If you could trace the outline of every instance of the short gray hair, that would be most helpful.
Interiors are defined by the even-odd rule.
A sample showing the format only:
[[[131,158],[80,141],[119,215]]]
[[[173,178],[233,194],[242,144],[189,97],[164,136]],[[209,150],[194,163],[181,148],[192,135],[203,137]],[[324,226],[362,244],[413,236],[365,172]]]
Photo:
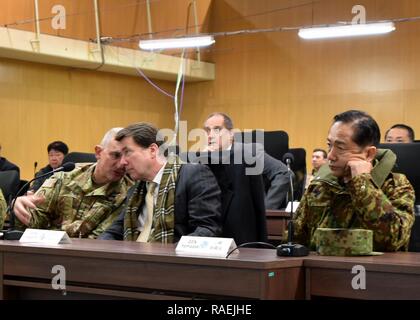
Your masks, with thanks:
[[[105,148],[109,143],[112,139],[114,139],[116,135],[117,135],[119,131],[123,129],[122,127],[115,127],[106,132],[100,144],[101,146]]]

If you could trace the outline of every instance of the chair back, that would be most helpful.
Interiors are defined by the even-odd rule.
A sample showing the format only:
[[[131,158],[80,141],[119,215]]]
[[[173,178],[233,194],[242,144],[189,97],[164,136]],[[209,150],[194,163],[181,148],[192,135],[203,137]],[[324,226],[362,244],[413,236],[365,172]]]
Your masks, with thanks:
[[[294,157],[294,161],[291,165],[291,168],[295,175],[294,188],[294,200],[299,202],[303,195],[305,190],[306,178],[307,174],[306,163],[306,150],[303,148],[292,148],[288,150]]]
[[[389,144],[386,143],[378,145],[379,148],[392,150],[397,155],[397,159],[394,171],[405,174],[407,178],[413,186],[415,193],[415,213],[416,211],[415,221],[411,231],[411,236],[409,244],[409,251],[420,252],[420,176],[420,171],[418,168],[418,160],[420,156],[420,143],[401,143]]]
[[[246,175],[246,169],[254,166],[244,163],[234,163],[234,155],[229,151],[222,151],[224,152],[184,153],[180,157],[193,163],[200,163],[208,166],[215,176],[221,190],[222,212],[222,226],[223,228],[222,237],[233,238],[237,245],[247,242],[267,241],[267,232],[265,211],[263,179],[261,175]]]
[[[382,149],[390,149],[396,154],[397,158],[396,165],[393,171],[405,174],[407,178],[410,182],[415,190],[416,199],[415,204],[420,206],[420,171],[418,168],[418,160],[420,157],[420,143],[404,143],[386,144],[385,143],[377,146]]]
[[[80,163],[93,163],[97,161],[97,160],[94,153],[74,152],[70,152],[65,156],[63,160],[63,164],[67,162]]]
[[[19,172],[15,170],[10,170],[8,171],[0,171],[0,187],[7,202],[9,204],[10,200],[14,197],[19,188],[20,182]]]
[[[245,143],[261,143],[259,135],[263,135],[264,141],[264,148],[265,152],[276,159],[281,160],[284,154],[288,152],[289,146],[289,138],[287,132],[281,130],[271,131],[265,131],[253,130],[255,131],[243,132],[239,132],[235,133],[234,137],[235,141],[239,141]]]

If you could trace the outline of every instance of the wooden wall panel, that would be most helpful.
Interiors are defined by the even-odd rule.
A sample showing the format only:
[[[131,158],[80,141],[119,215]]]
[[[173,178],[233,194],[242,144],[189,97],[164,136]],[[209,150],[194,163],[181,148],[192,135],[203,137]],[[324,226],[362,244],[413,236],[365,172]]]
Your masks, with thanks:
[[[83,40],[96,39],[94,4],[93,0],[39,0],[40,29],[42,33],[66,37]],[[148,32],[146,0],[98,0],[99,7],[101,35],[106,37],[125,38],[135,35],[141,35],[146,38],[145,34]],[[190,11],[189,30],[186,29],[188,6],[191,0],[160,0],[151,2],[152,29],[156,37],[172,37],[195,32],[192,10]],[[27,31],[35,31],[34,14],[34,0],[1,0],[0,5],[0,25]],[[200,32],[206,32],[208,28],[208,17],[211,0],[197,0],[197,14]],[[66,30],[53,30],[51,22],[54,15],[52,11],[53,6],[58,4],[64,6],[66,11]],[[130,41],[113,43],[112,45],[138,48],[138,37]]]
[[[326,147],[326,137],[333,115],[351,108],[362,109],[372,114],[379,123],[383,133],[392,124],[402,122],[411,126],[420,134],[420,82],[418,78],[420,63],[418,56],[420,49],[420,21],[397,23],[397,30],[390,35],[360,38],[319,41],[306,41],[299,39],[295,31],[224,37],[216,38],[216,44],[212,49],[213,59],[216,64],[216,82],[193,84],[187,87],[184,117],[189,121],[192,127],[201,125],[208,114],[215,111],[224,111],[232,116],[236,127],[240,129],[261,128],[268,130],[284,129],[289,133],[291,147],[303,147],[307,150],[309,163],[312,149],[316,147]],[[226,31],[284,26],[297,26],[352,20],[351,7],[356,4],[366,5],[368,20],[374,20],[415,16],[420,16],[420,2],[413,0],[391,1],[386,0],[342,1],[324,0],[312,5],[302,5],[310,1],[283,1],[222,0],[213,2],[210,24],[212,31]]]
[[[21,167],[22,178],[29,179],[33,174],[33,165],[36,160],[41,167],[47,163],[47,154],[46,147],[49,142],[56,140],[64,140],[72,151],[93,152],[94,145],[100,142],[104,133],[111,127],[124,126],[137,121],[149,121],[159,126],[173,128],[173,101],[159,93],[142,79],[90,71],[66,69],[38,64],[26,63],[3,59],[0,63],[0,142],[2,146],[2,155]],[[158,82],[162,87],[169,91],[174,91],[174,83]]]

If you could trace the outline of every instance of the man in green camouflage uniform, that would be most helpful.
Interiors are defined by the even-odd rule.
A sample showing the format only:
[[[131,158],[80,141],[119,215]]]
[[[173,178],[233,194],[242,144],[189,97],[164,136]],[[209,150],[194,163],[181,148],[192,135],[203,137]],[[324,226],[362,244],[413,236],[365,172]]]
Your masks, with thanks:
[[[414,218],[414,190],[405,175],[391,172],[397,160],[395,154],[390,150],[382,150],[376,148],[380,140],[380,130],[374,119],[364,112],[351,110],[340,114],[334,117],[334,122],[329,132],[328,139],[329,152],[328,156],[329,164],[322,167],[311,183],[302,199],[294,217],[295,227],[295,241],[308,246],[314,251],[315,244],[314,234],[317,228],[356,228],[369,229],[373,231],[373,245],[375,251],[394,251],[407,249]]]
[[[6,202],[4,198],[4,196],[1,189],[0,190],[0,229],[3,228],[4,222],[6,218],[6,214],[7,206]]]
[[[101,144],[95,147],[95,153],[98,160],[96,164],[86,164],[79,166],[71,172],[59,172],[44,182],[36,194],[17,198],[14,210],[17,218],[24,224],[32,228],[40,228],[62,230],[67,232],[70,237],[82,237],[95,238],[108,228],[119,214],[123,205],[128,188],[134,183],[125,175],[125,167],[119,163],[122,152],[121,144],[115,140],[115,135],[120,129],[115,127],[106,134]]]

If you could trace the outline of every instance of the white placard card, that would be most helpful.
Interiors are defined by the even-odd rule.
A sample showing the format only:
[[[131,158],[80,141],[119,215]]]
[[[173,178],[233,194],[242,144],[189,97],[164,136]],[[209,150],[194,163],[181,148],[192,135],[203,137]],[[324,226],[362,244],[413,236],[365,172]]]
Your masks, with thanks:
[[[210,257],[220,257],[225,258],[228,253],[232,250],[237,247],[235,242],[233,238],[202,237],[190,236],[182,236],[176,247],[176,254],[183,255],[205,256]],[[237,249],[234,253],[238,253]]]
[[[27,243],[31,243],[48,244],[52,245],[63,244],[67,244],[72,242],[69,237],[65,231],[46,230],[40,229],[35,229],[27,228],[18,242]]]

